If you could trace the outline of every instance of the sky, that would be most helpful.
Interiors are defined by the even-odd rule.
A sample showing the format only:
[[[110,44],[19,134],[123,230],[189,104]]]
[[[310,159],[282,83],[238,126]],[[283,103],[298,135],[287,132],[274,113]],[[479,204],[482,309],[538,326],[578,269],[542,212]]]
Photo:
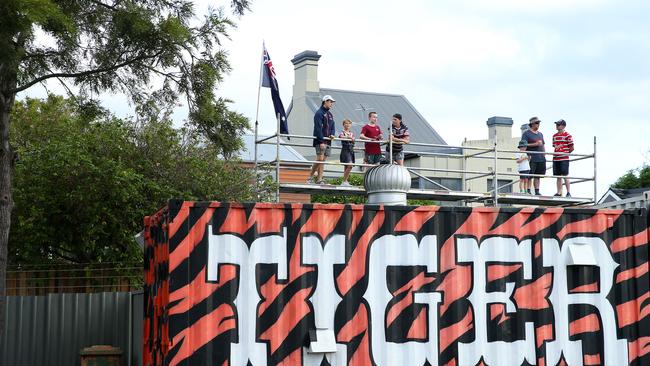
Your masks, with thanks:
[[[234,100],[232,108],[255,121],[262,42],[264,41],[273,62],[285,107],[290,105],[293,82],[293,56],[305,50],[314,50],[321,54],[318,76],[321,87],[404,95],[450,145],[460,145],[464,139],[487,139],[486,119],[493,116],[512,117],[515,123],[513,133],[532,116],[540,117],[548,151],[556,120],[564,119],[576,143],[576,153],[592,153],[597,139],[598,198],[621,175],[650,161],[650,25],[647,21],[650,3],[637,0],[620,1],[600,0],[505,0],[405,1],[317,1],[253,0],[250,12],[236,20],[238,28],[231,30],[231,41],[223,42],[233,69],[220,86],[218,95]],[[260,114],[260,133],[275,133],[275,125],[269,89],[261,89]],[[125,95],[104,95],[104,105],[119,115],[133,114]],[[589,177],[594,171],[593,160],[572,164],[571,175]],[[573,196],[593,197],[593,183],[584,183],[572,186]],[[197,14],[204,13],[209,6],[227,6],[229,2],[197,0]],[[545,179],[541,193],[554,194],[554,180]],[[174,116],[180,122],[186,117],[187,109],[180,106]],[[22,95],[41,96],[43,91],[35,88]]]

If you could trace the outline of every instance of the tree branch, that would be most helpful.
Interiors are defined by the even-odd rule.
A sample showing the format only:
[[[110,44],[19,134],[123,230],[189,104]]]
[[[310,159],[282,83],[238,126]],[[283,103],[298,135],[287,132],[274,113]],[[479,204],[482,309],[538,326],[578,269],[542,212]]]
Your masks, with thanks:
[[[80,77],[102,73],[116,70],[120,68],[124,67],[143,60],[155,58],[159,56],[164,52],[161,50],[154,55],[142,55],[115,65],[108,67],[83,71],[75,73],[54,73],[42,76],[14,89],[7,91],[7,93],[13,94],[21,92],[38,83],[51,78],[73,78]]]
[[[117,9],[114,5],[109,5],[96,0],[88,0],[92,3],[97,5],[108,9],[114,11],[118,10]]]

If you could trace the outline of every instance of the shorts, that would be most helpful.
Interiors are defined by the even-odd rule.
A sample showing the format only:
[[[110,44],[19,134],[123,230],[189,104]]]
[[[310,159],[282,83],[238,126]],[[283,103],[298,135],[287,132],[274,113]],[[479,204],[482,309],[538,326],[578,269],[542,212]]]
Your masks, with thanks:
[[[330,145],[327,145],[326,143],[324,151],[321,149],[320,145],[313,146],[315,147],[316,155],[324,155],[325,157],[329,157],[331,154],[331,150]]]
[[[532,173],[531,172],[530,170],[522,170],[524,171],[519,171],[520,177],[520,179],[529,179],[531,178],[528,174]]]
[[[531,160],[530,165],[530,174],[545,175],[546,169],[546,163],[545,161],[541,162],[532,162]],[[538,178],[540,177],[535,177]]]
[[[553,161],[553,175],[558,176],[568,176],[569,174],[569,160],[561,160],[559,161]]]
[[[351,150],[346,149],[342,149],[340,155],[340,162],[343,163],[355,163],[355,155],[353,151]]]
[[[404,152],[402,151],[398,152],[393,152],[392,157],[393,157],[393,161],[404,160]]]
[[[365,153],[365,159],[367,164],[379,164],[381,160],[382,155],[381,153],[377,154],[371,154]]]

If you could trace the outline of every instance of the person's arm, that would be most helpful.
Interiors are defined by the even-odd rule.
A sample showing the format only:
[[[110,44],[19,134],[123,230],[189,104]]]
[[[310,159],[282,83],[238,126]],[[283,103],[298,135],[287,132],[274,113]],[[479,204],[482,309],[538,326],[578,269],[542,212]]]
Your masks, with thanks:
[[[330,131],[329,135],[330,137],[334,137],[335,135],[335,124],[333,120],[330,122],[332,122],[330,126]]]
[[[371,140],[370,138],[365,135],[365,134],[367,130],[365,124],[362,128],[360,135],[360,139],[365,140]]]
[[[410,141],[410,134],[407,129],[404,134],[402,139],[400,139],[403,144],[408,144]]]
[[[321,114],[317,112],[314,116],[315,135],[314,136],[316,140],[320,145],[324,142],[323,137],[322,129],[323,125],[322,115]]]
[[[573,139],[571,135],[568,135],[567,138],[568,145],[569,151],[569,153],[572,153],[574,150],[574,144]]]
[[[520,163],[527,159],[527,155],[525,154],[519,154],[517,158],[516,159],[516,163]]]

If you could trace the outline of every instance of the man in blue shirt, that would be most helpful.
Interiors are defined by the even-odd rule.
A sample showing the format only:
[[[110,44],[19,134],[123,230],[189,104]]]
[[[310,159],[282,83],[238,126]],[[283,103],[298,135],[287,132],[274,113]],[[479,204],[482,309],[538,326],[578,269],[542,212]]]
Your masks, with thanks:
[[[539,131],[540,121],[536,116],[529,119],[529,129],[524,132],[521,139],[527,141],[527,151],[535,153],[529,154],[530,160],[530,174],[545,175],[546,169],[546,162],[544,145],[545,145],[543,134]],[[533,177],[532,180],[536,195],[540,195],[540,177]]]
[[[314,116],[313,145],[315,149],[317,161],[325,161],[327,156],[330,156],[331,152],[331,138],[335,138],[335,125],[332,114],[330,111],[335,101],[330,95],[325,95],[322,99],[321,107],[317,110]],[[312,167],[307,183],[325,184],[323,177],[324,163],[315,163]],[[317,173],[316,179],[314,181],[314,174]]]

